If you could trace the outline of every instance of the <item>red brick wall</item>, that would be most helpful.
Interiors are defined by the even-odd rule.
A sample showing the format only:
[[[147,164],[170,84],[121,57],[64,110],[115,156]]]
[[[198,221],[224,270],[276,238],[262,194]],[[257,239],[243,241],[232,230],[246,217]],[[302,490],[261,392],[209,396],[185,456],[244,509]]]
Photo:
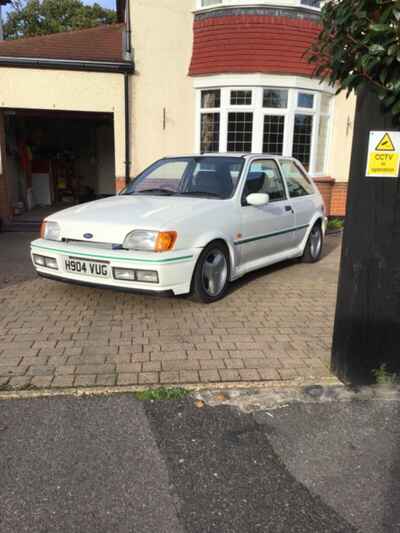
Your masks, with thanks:
[[[317,23],[308,20],[294,19],[281,16],[251,15],[240,14],[203,19],[194,21],[194,37],[192,61],[189,71],[190,75],[201,75],[219,73],[255,72],[293,74],[311,76],[315,67],[309,64],[304,57],[304,53],[316,39],[321,29]]]
[[[345,216],[346,209],[347,193],[348,184],[341,182],[335,182],[334,178],[326,177],[320,178],[313,178],[318,187],[324,200],[326,211],[328,216]]]
[[[332,195],[330,211],[331,216],[344,216],[346,211],[347,193],[348,187],[348,183],[336,183],[332,191]]]
[[[115,183],[116,192],[118,193],[119,192],[126,186],[126,181],[125,177],[117,177]]]
[[[3,113],[0,110],[0,145],[2,164],[2,170],[0,174],[0,218],[4,219],[9,218],[11,214],[9,204],[7,183],[5,171],[6,159],[5,142],[4,119]]]

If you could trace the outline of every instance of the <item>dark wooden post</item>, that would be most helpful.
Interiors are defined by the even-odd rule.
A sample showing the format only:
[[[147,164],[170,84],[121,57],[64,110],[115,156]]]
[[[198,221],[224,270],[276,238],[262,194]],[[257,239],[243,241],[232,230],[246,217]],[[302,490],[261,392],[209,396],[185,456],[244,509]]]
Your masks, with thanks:
[[[344,381],[356,384],[374,381],[372,371],[386,363],[388,371],[400,371],[400,179],[385,177],[366,177],[369,132],[383,130],[400,131],[399,125],[394,123],[391,114],[382,114],[379,101],[373,92],[363,89],[358,96],[356,112],[345,229],[344,233],[332,353],[332,371]]]

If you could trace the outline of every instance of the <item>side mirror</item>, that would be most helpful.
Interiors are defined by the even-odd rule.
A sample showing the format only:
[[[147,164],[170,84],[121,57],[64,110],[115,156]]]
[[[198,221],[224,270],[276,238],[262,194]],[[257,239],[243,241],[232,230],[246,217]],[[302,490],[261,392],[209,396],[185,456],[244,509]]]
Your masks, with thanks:
[[[246,201],[248,205],[257,206],[261,206],[266,205],[269,203],[270,199],[269,195],[265,193],[251,193],[253,194],[249,194],[246,198]]]

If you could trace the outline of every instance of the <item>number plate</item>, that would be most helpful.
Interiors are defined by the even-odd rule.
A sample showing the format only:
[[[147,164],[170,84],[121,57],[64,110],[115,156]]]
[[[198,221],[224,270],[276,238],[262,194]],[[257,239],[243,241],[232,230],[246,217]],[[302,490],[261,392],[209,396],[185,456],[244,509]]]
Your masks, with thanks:
[[[108,262],[92,261],[88,261],[72,257],[64,257],[64,263],[65,271],[69,273],[105,278],[109,277],[110,268]]]

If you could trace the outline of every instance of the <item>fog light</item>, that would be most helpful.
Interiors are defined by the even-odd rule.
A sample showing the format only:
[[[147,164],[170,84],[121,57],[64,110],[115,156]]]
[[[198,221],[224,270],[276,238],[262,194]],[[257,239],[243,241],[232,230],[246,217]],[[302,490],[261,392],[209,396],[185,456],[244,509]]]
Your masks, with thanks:
[[[47,257],[44,258],[45,262],[45,267],[53,269],[58,270],[58,267],[57,260],[53,258]]]
[[[34,254],[33,256],[34,264],[38,265],[39,266],[45,266],[45,257],[43,256]]]
[[[128,281],[136,281],[135,270],[132,269],[118,268],[113,268],[113,274],[115,279],[123,280]]]
[[[137,270],[136,271],[136,277],[137,281],[141,282],[152,283],[158,283],[158,275],[157,271]]]

